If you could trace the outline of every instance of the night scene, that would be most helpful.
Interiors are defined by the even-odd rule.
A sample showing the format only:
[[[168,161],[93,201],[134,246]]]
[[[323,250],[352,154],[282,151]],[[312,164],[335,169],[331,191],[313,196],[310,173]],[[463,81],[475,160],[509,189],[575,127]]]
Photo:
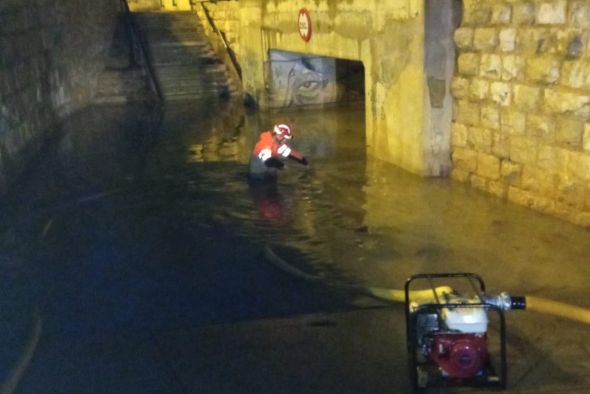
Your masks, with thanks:
[[[0,394],[379,394],[434,393],[581,394],[590,391],[590,0],[0,0]]]

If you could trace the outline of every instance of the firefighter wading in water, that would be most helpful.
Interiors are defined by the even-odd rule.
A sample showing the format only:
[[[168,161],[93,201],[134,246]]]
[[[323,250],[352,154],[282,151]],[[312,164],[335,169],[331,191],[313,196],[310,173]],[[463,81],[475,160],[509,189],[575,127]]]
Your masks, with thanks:
[[[286,144],[293,137],[289,126],[282,124],[275,124],[272,131],[265,131],[261,133],[258,141],[255,146],[250,159],[249,170],[249,178],[252,180],[276,180],[278,171],[284,167],[283,159],[288,158],[298,162],[303,165],[308,165],[308,161],[301,153]]]

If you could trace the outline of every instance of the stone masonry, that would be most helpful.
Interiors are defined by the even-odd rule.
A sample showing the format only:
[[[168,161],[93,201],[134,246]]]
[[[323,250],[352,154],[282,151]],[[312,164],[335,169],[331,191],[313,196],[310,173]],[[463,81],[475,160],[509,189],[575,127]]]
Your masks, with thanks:
[[[8,184],[13,181],[30,157],[36,153],[49,133],[60,119],[91,103],[96,87],[98,73],[104,68],[105,52],[110,44],[120,8],[120,0],[87,1],[75,0],[33,0],[29,1],[5,0],[0,5],[0,193],[4,193]]]
[[[453,178],[470,184],[474,187],[502,198],[586,227],[590,227],[590,0],[521,1],[465,0],[462,24],[455,32],[455,42],[458,48],[457,71],[451,87],[455,102],[452,135]]]

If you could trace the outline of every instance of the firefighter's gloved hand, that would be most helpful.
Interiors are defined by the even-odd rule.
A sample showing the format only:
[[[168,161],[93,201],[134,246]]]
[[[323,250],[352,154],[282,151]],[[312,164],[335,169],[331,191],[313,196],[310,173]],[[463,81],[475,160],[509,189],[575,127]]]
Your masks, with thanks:
[[[289,155],[289,158],[296,161],[301,164],[306,166],[308,165],[308,161],[307,160],[305,157],[298,157],[293,155]]]
[[[284,163],[280,160],[274,157],[272,157],[263,162],[267,167],[281,169],[284,167]]]

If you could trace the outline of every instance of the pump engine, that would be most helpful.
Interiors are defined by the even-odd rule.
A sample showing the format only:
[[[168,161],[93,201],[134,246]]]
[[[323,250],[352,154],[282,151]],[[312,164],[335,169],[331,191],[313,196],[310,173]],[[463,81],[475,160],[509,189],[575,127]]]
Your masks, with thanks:
[[[479,276],[469,273],[448,273],[446,274],[423,274],[412,276],[406,283],[406,320],[410,374],[415,388],[422,388],[435,385],[461,384],[506,386],[506,356],[504,311],[515,309],[525,309],[526,305],[525,298],[511,296],[505,292],[498,295],[486,294],[484,281]],[[499,344],[499,365],[493,365],[488,348],[488,330],[489,320],[492,313],[497,315],[499,338],[494,342]],[[448,281],[464,281],[471,294],[465,295],[447,286],[436,289],[434,281],[441,278]],[[412,299],[411,286],[420,281],[425,282],[432,291],[431,296]],[[424,294],[424,291],[414,293]]]

